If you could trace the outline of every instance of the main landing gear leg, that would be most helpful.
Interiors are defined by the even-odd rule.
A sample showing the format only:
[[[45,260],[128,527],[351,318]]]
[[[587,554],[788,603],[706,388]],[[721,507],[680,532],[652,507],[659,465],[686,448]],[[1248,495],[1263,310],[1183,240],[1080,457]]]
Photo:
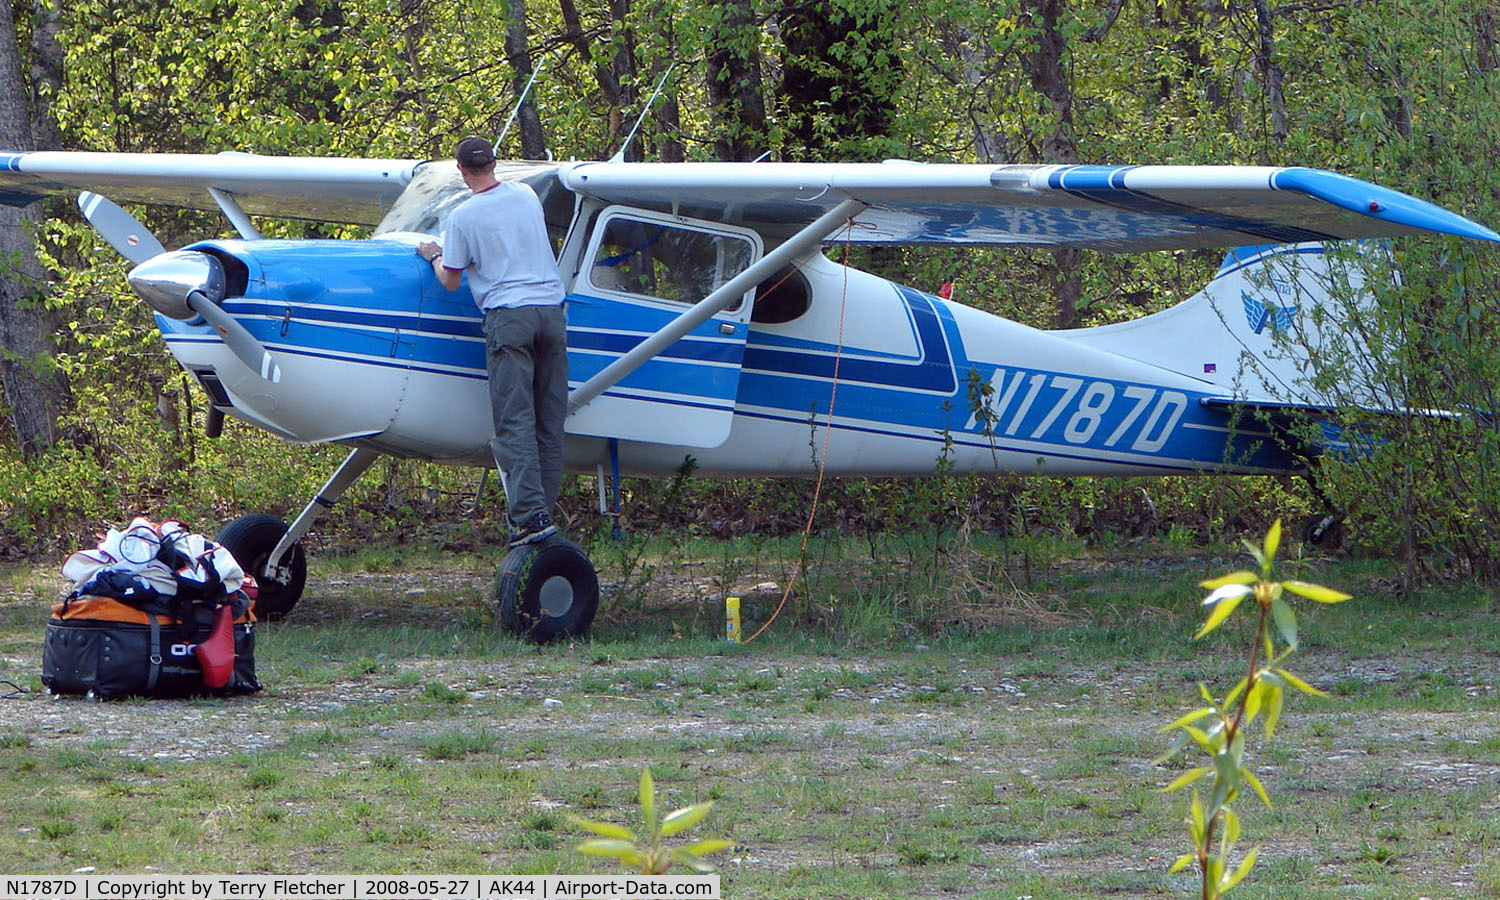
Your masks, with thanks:
[[[273,620],[285,617],[299,600],[305,584],[306,564],[304,551],[299,542],[320,515],[334,504],[379,456],[376,451],[356,448],[345,460],[289,527],[281,520],[273,516],[256,514],[239,517],[226,525],[217,536],[218,542],[228,548],[244,570],[255,578],[260,591],[254,607],[257,618]]]

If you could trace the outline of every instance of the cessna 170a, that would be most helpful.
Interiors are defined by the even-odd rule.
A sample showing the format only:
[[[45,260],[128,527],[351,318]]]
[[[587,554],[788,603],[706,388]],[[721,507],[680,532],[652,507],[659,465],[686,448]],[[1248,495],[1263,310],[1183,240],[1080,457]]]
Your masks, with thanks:
[[[1422,200],[1324,170],[1266,167],[572,162],[500,164],[497,177],[528,182],[543,200],[567,294],[571,396],[566,467],[609,476],[674,474],[690,453],[701,476],[809,475],[809,433],[824,443],[829,474],[929,475],[945,446],[954,471],[1104,475],[1297,470],[1304,462],[1241,414],[1247,408],[1325,408],[1295,359],[1272,349],[1289,330],[1307,342],[1338,328],[1339,317],[1308,312],[1359,278],[1323,242],[1433,232],[1499,242],[1496,232]],[[466,288],[447,293],[414,250],[467,195],[452,161],[38,152],[0,154],[0,201],[14,204],[81,189],[80,207],[103,236],[135,265],[127,280],[153,310],[169,350],[211,398],[211,428],[227,414],[292,442],[346,445],[348,457],[290,526],[271,516],[249,515],[228,524],[219,537],[261,582],[260,614],[286,613],[302,593],[306,567],[299,539],[381,453],[478,468],[492,464],[481,320]],[[1211,283],[1181,305],[1128,323],[1066,331],[1041,331],[835,263],[822,248],[843,242],[1078,247],[1116,252],[1229,247]],[[511,552],[497,581],[501,622],[537,641],[585,632],[598,604],[594,569],[575,546],[559,537]],[[113,200],[222,210],[240,235],[168,251]],[[262,240],[251,214],[375,226],[369,240]],[[1369,397],[1370,406],[1399,409],[1399,398]]]

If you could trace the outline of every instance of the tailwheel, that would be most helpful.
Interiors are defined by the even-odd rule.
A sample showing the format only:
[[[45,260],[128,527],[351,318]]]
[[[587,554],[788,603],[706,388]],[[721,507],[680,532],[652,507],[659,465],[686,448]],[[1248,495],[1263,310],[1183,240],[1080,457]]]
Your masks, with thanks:
[[[1342,517],[1334,514],[1311,515],[1302,520],[1296,530],[1297,537],[1309,547],[1328,552],[1332,552],[1341,549],[1348,534]]]
[[[558,535],[513,549],[502,563],[496,577],[493,593],[501,625],[509,632],[541,645],[558,638],[581,637],[586,634],[597,611],[599,591],[596,571],[587,557],[576,545]]]
[[[288,529],[288,525],[277,517],[261,514],[251,514],[234,519],[222,528],[216,538],[217,542],[227,548],[244,571],[254,577],[259,592],[254,605],[255,616],[261,620],[277,620],[286,616],[300,599],[306,581],[306,562],[304,550],[300,542],[294,545],[280,566],[269,567],[269,556]]]

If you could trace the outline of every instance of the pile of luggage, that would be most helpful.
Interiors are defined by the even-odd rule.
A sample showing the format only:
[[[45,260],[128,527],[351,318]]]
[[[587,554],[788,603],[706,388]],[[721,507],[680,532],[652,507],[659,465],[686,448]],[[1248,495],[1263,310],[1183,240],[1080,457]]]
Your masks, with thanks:
[[[123,530],[111,529],[96,548],[74,552],[61,570],[74,587],[63,602],[54,607],[44,643],[42,681],[52,693],[82,693],[103,699],[131,696],[177,697],[208,693],[227,694],[260,691],[254,668],[254,583],[226,548],[174,521],[158,523],[139,517]]]

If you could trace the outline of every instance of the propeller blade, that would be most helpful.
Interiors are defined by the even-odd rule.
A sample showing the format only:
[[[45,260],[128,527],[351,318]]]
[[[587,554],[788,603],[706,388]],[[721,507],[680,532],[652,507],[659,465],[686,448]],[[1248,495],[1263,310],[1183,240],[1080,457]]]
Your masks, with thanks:
[[[79,207],[85,217],[95,229],[114,249],[128,260],[137,265],[164,252],[163,246],[135,217],[105,197],[91,192],[82,192],[77,199]]]
[[[188,306],[217,330],[233,353],[249,368],[271,383],[279,383],[281,376],[279,366],[264,345],[226,311],[202,294],[195,291],[186,298]]]

